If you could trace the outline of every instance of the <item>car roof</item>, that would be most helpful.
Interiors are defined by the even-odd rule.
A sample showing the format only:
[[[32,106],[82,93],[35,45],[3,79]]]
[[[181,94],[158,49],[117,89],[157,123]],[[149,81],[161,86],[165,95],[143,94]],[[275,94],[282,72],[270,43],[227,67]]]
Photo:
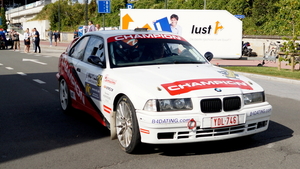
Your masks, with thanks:
[[[114,36],[122,35],[133,34],[172,34],[171,32],[161,31],[153,30],[149,30],[142,28],[138,28],[140,29],[130,30],[105,30],[89,32],[85,34],[84,35],[84,36],[91,35],[99,35],[103,37],[104,38],[108,38]]]

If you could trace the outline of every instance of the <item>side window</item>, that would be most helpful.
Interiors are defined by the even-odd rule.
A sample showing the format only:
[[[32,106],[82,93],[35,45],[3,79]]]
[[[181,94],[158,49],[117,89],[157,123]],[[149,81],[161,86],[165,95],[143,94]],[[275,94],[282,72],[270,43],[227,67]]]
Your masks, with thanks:
[[[86,47],[86,49],[84,53],[84,57],[83,60],[84,62],[88,62],[87,60],[89,56],[95,56],[99,57],[102,62],[103,62],[105,57],[104,56],[104,46],[103,39],[99,37],[93,36],[92,36],[89,41]]]
[[[89,39],[89,37],[84,37],[84,38],[79,41],[81,42],[79,42],[71,49],[70,54],[71,57],[76,58],[81,60],[83,57],[84,51],[87,43]]]

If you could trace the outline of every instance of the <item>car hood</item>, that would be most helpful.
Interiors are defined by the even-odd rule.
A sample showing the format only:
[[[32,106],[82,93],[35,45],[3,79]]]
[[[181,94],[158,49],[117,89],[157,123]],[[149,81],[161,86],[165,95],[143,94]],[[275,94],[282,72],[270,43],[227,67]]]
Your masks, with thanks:
[[[138,92],[154,98],[186,97],[204,97],[220,95],[233,95],[250,92],[259,91],[263,91],[263,89],[257,84],[251,80],[245,77],[228,70],[208,64],[185,64],[181,65],[162,65],[119,68],[114,69],[114,74],[119,76],[114,78],[118,79],[119,87],[131,85],[131,89],[125,89],[125,91]]]

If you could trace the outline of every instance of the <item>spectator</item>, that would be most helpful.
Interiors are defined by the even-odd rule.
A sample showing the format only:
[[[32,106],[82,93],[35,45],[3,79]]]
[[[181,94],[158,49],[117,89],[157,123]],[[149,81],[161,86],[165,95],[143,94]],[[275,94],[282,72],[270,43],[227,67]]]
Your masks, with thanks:
[[[49,43],[50,41],[50,47],[52,47],[53,33],[51,29],[48,31]]]
[[[31,35],[33,48],[33,51],[35,51],[35,29],[32,29]]]
[[[20,48],[20,44],[19,33],[15,31],[11,32],[13,33],[12,37],[13,43],[14,41],[13,48],[15,52],[16,48],[19,52]]]
[[[89,32],[96,31],[96,27],[94,26],[92,21],[89,21],[88,31],[86,32]]]
[[[13,37],[14,29],[12,29],[11,33],[10,31],[8,35],[9,37],[9,43],[11,44],[11,48],[9,49],[13,49],[14,45],[14,38]]]
[[[60,33],[58,29],[57,32],[57,39],[60,43],[61,40],[60,39]]]
[[[101,28],[99,24],[96,24],[96,31],[100,31],[100,27]]]
[[[58,34],[58,32],[56,31],[54,31],[54,38],[55,46],[57,46]]]
[[[34,40],[35,39],[34,43],[35,45],[35,49],[34,53],[37,53],[37,49],[39,49],[39,53],[41,53],[41,49],[39,43],[40,45],[40,35],[36,28],[34,28],[34,33],[35,31],[34,38],[35,36]]]
[[[25,53],[29,53],[30,47],[30,39],[31,35],[29,31],[29,29],[28,27],[25,31],[24,36],[24,47],[25,45],[24,50]]]
[[[74,33],[73,39],[74,37],[74,39],[78,37],[79,35],[78,34],[78,30],[75,30]]]
[[[3,40],[5,44],[5,48],[7,49],[7,41],[5,33],[3,29],[0,29],[0,35]]]

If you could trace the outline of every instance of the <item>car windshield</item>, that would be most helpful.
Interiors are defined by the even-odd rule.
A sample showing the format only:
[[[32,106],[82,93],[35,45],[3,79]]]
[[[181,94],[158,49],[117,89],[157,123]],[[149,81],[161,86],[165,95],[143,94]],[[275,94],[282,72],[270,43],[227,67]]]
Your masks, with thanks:
[[[167,39],[128,39],[124,40],[114,41],[108,43],[109,51],[109,56],[111,64],[111,67],[115,67],[136,66],[145,65],[168,64],[203,64],[208,63],[206,59],[192,46],[188,42],[179,40]]]

